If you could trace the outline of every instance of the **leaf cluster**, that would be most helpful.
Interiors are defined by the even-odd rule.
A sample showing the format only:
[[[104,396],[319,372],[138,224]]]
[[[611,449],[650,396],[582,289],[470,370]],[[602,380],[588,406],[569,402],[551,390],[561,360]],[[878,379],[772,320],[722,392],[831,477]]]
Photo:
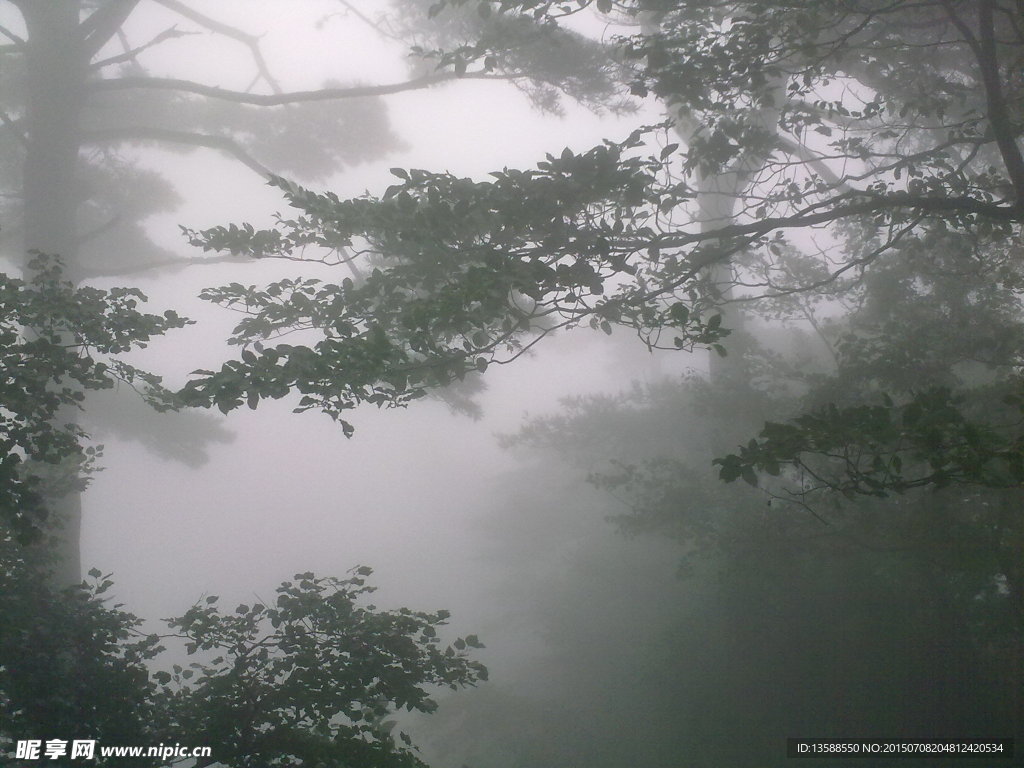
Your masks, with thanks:
[[[161,386],[160,378],[125,362],[119,355],[144,346],[152,339],[191,322],[170,310],[158,316],[138,310],[147,297],[134,288],[77,288],[63,278],[59,259],[38,254],[29,266],[32,276],[26,280],[0,274],[0,364],[4,373],[0,381],[0,513],[24,541],[34,537],[45,514],[47,494],[61,495],[82,471],[90,471],[102,447],[85,447],[87,436],[68,414],[68,409],[80,409],[88,391],[112,388],[122,383],[136,389],[155,409],[175,408],[174,396]],[[57,470],[49,485],[41,479],[44,465]]]
[[[158,709],[147,664],[163,650],[158,637],[140,633],[141,620],[108,601],[112,580],[94,568],[83,585],[57,593],[48,588],[25,558],[25,551],[8,536],[0,544],[0,750],[13,755],[15,740],[30,738],[95,739],[107,744],[155,744],[153,725]],[[118,758],[117,765],[139,766],[140,762]],[[98,765],[112,765],[114,761],[96,760]]]
[[[308,572],[280,585],[274,605],[246,604],[222,613],[216,597],[209,597],[169,624],[187,640],[188,653],[205,655],[208,659],[154,675],[167,699],[175,728],[199,741],[218,745],[218,760],[240,766],[312,764],[317,765],[420,766],[405,732],[392,736],[394,722],[386,718],[401,709],[431,713],[436,707],[429,691],[441,685],[455,690],[487,679],[486,667],[466,657],[466,649],[483,647],[473,634],[442,647],[437,631],[448,619],[448,612],[383,611],[360,602],[375,589],[365,583],[371,569],[360,566],[345,579],[318,577]]]
[[[431,714],[437,706],[431,695],[440,688],[461,689],[487,679],[487,669],[468,654],[484,646],[474,634],[443,644],[438,634],[450,615],[445,611],[380,610],[364,600],[375,589],[365,582],[372,570],[361,566],[342,579],[303,573],[279,587],[274,605],[246,604],[221,612],[216,596],[204,598],[180,617],[167,620],[173,634],[162,636],[140,632],[141,620],[108,601],[113,581],[95,568],[81,586],[56,594],[42,582],[11,538],[3,541],[0,600],[0,747],[21,739],[47,737],[96,739],[100,744],[146,744],[184,742],[213,746],[213,762],[235,766],[366,766],[370,768],[423,768],[409,735],[394,731],[393,715],[402,709]],[[152,671],[168,637],[186,640],[186,652],[201,660]]]
[[[1020,488],[1024,482],[1024,419],[993,424],[970,421],[961,410],[965,399],[941,387],[916,392],[900,406],[883,393],[883,404],[839,408],[834,404],[803,414],[787,423],[768,422],[758,436],[737,452],[715,460],[721,479],[729,483],[739,478],[756,487],[760,471],[777,477],[788,465],[803,478],[800,489],[791,493],[802,496],[827,489],[849,498],[864,495],[883,498],[922,487],[942,488],[951,484],[976,485],[992,488]],[[1011,403],[1020,404],[1020,395],[1008,399]]]
[[[392,169],[401,183],[390,186],[382,196],[342,201],[330,193],[318,194],[277,179],[300,216],[282,221],[276,230],[257,230],[245,224],[187,233],[193,245],[257,257],[289,257],[306,249],[355,249],[370,260],[372,272],[332,284],[313,279],[285,280],[262,289],[237,283],[204,292],[203,298],[247,314],[235,329],[232,343],[248,348],[219,371],[200,371],[181,394],[187,403],[229,409],[296,390],[303,395],[299,408],[320,407],[335,417],[360,402],[397,406],[492,364],[510,362],[552,330],[586,323],[609,334],[613,324],[630,326],[643,333],[675,328],[675,347],[714,344],[727,333],[717,313],[705,312],[698,292],[668,297],[671,288],[631,282],[640,270],[629,259],[649,247],[658,261],[652,199],[677,201],[690,195],[684,184],[664,188],[656,175],[667,159],[632,155],[643,132],[639,131],[622,143],[606,143],[580,155],[566,148],[529,171],[502,169],[485,182],[417,170]],[[265,345],[266,340],[297,332],[322,337],[315,345]],[[658,282],[692,269],[675,257],[665,257]]]

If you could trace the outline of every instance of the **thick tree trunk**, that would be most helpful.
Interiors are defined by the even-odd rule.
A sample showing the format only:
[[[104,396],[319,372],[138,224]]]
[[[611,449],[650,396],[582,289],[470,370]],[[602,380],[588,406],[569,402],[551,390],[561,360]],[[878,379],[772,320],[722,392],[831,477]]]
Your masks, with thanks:
[[[47,0],[21,3],[28,33],[27,52],[27,150],[23,174],[25,250],[60,256],[74,280],[77,252],[76,214],[79,196],[76,182],[79,148],[79,120],[88,56],[83,49],[79,26],[79,0]],[[50,532],[55,539],[52,578],[56,587],[77,584],[81,578],[80,552],[81,496],[75,492],[50,503]],[[60,414],[61,423],[73,421],[77,415],[73,411]]]

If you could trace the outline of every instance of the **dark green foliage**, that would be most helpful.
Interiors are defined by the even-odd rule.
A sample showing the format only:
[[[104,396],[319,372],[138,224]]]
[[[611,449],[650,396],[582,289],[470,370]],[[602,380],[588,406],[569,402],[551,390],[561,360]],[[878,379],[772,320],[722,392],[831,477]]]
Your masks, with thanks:
[[[445,686],[455,690],[487,677],[484,666],[466,658],[466,647],[482,647],[474,635],[442,647],[437,631],[449,615],[445,612],[379,611],[358,601],[374,590],[364,583],[371,570],[363,566],[346,579],[318,578],[307,572],[280,586],[274,606],[243,604],[223,614],[212,596],[169,624],[188,640],[188,653],[207,651],[217,657],[155,676],[167,697],[171,716],[168,725],[196,741],[218,745],[216,759],[234,766],[308,765],[421,766],[405,733],[390,735],[395,723],[386,718],[397,710],[431,712],[436,708],[429,689]]]
[[[805,496],[821,490],[836,491],[849,498],[859,494],[882,497],[925,486],[941,488],[952,483],[997,488],[1016,488],[1024,484],[1024,435],[1020,433],[1021,417],[992,424],[970,423],[961,411],[966,397],[953,397],[946,388],[913,393],[908,402],[898,406],[886,394],[883,405],[839,409],[833,404],[798,417],[788,424],[767,422],[758,439],[752,440],[738,452],[714,461],[726,483],[741,478],[752,485],[758,485],[757,472],[778,476],[786,465],[796,470],[803,479],[798,495]],[[823,461],[807,463],[805,456],[821,457]],[[1013,396],[1009,403],[1020,403],[1020,396]]]
[[[679,544],[681,584],[670,589],[652,577],[647,557],[659,554],[659,542],[643,539],[648,552],[620,541],[617,557],[598,560],[590,549],[576,555],[545,589],[546,610],[534,613],[547,653],[514,676],[516,687],[527,688],[533,678],[539,701],[528,705],[498,680],[461,720],[459,733],[482,732],[463,747],[457,734],[441,743],[470,764],[538,768],[582,753],[587,765],[617,767],[630,752],[643,765],[675,766],[681,753],[692,766],[785,766],[784,736],[805,732],[845,738],[856,731],[911,738],[929,733],[1015,733],[1015,650],[1020,640],[1019,596],[1014,585],[1021,561],[1015,539],[1020,491],[952,485],[940,491],[917,488],[892,497],[808,498],[806,506],[787,502],[783,476],[758,478],[765,489],[719,482],[709,460],[715,446],[753,429],[759,414],[738,409],[735,390],[698,380],[635,389],[618,397],[583,398],[569,402],[561,415],[533,420],[510,443],[541,454],[548,471],[583,475],[584,467],[610,498],[594,504],[593,515],[613,518],[627,533],[667,536]],[[582,489],[540,486],[534,500],[544,519],[564,514]],[[633,606],[649,601],[662,607],[639,620]],[[530,466],[522,484],[537,487],[539,470]],[[618,632],[629,635],[628,649],[611,644]],[[546,717],[558,719],[557,737],[545,729]],[[615,601],[621,588],[630,603]]]
[[[575,326],[583,322],[610,334],[612,323],[631,326],[645,335],[675,329],[677,347],[712,344],[727,334],[716,312],[702,318],[700,297],[693,291],[687,301],[662,301],[667,289],[650,291],[628,284],[613,291],[620,277],[636,274],[627,257],[638,246],[616,244],[623,238],[650,239],[650,212],[641,207],[655,193],[676,200],[688,193],[682,188],[651,190],[664,159],[628,157],[640,142],[640,131],[624,143],[608,143],[579,156],[567,149],[539,164],[535,171],[500,171],[487,183],[418,171],[393,170],[403,183],[390,187],[383,197],[341,201],[331,193],[319,195],[276,179],[302,217],[282,221],[278,230],[258,231],[247,225],[188,232],[191,242],[206,249],[229,250],[259,258],[285,255],[305,246],[345,250],[361,238],[370,242],[370,251],[389,261],[359,282],[346,278],[336,285],[313,280],[287,280],[262,289],[235,284],[204,292],[204,298],[248,314],[236,328],[232,343],[252,348],[217,372],[202,370],[181,394],[187,403],[229,409],[296,390],[305,396],[299,407],[320,407],[335,417],[361,402],[400,406],[434,388],[516,357],[554,328]],[[265,340],[296,330],[311,330],[323,338],[314,346],[263,346]],[[680,281],[694,269],[671,258]]]
[[[0,424],[0,514],[22,541],[34,538],[46,513],[46,495],[59,496],[82,482],[80,473],[90,471],[101,448],[83,445],[88,436],[73,422],[67,410],[80,408],[88,390],[108,389],[123,383],[137,390],[155,409],[175,408],[175,398],[161,386],[159,377],[136,368],[117,356],[145,345],[153,338],[190,322],[170,310],[161,315],[145,314],[136,308],[147,298],[136,289],[115,288],[108,291],[92,288],[77,288],[63,279],[60,261],[53,257],[38,256],[30,263],[31,279],[23,280],[0,274],[0,402],[4,403]],[[44,466],[55,468],[46,482],[39,478]]]
[[[24,551],[8,538],[0,544],[0,746],[0,755],[13,755],[17,739],[96,739],[109,745],[156,743],[155,718],[160,708],[155,699],[156,687],[151,681],[147,663],[163,650],[157,637],[139,633],[140,620],[116,606],[108,606],[106,594],[113,583],[95,570],[82,586],[55,593],[24,559]],[[144,766],[148,763],[123,759],[96,762],[100,765]]]
[[[372,571],[362,566],[345,579],[319,578],[307,572],[280,586],[274,606],[242,605],[227,614],[217,609],[217,597],[208,597],[179,618],[168,621],[175,637],[187,640],[187,651],[203,660],[153,673],[153,659],[164,650],[159,636],[139,633],[140,620],[105,601],[112,582],[94,570],[87,584],[58,593],[49,590],[7,540],[0,582],[0,748],[6,754],[17,739],[93,739],[105,746],[186,743],[213,747],[213,760],[232,766],[358,766],[362,768],[422,768],[409,736],[393,732],[389,716],[402,709],[430,713],[437,707],[430,695],[437,688],[459,689],[488,678],[485,667],[467,657],[467,648],[483,647],[474,634],[443,646],[437,632],[449,615],[445,612],[382,611],[362,601],[373,589],[364,580]],[[116,764],[135,765],[117,757]]]
[[[209,299],[250,314],[233,339],[250,353],[217,372],[201,372],[184,393],[191,403],[229,409],[296,389],[305,396],[301,407],[320,407],[335,416],[363,401],[397,406],[451,380],[512,360],[553,329],[585,324],[609,334],[616,325],[634,330],[650,347],[727,350],[730,325],[719,309],[725,295],[736,289],[770,314],[790,296],[805,309],[856,294],[856,286],[904,287],[949,270],[988,276],[994,286],[967,302],[988,306],[989,319],[1014,312],[1009,304],[993,308],[994,293],[1015,304],[1021,276],[1008,256],[1020,249],[1020,200],[1024,199],[1024,163],[1014,142],[1021,126],[1007,117],[1019,85],[1013,73],[1021,42],[995,37],[992,17],[1013,13],[994,1],[980,4],[974,21],[944,3],[863,7],[846,4],[635,2],[617,3],[435,2],[428,15],[442,17],[455,7],[478,8],[480,17],[557,29],[561,19],[591,7],[634,25],[610,40],[630,70],[632,91],[657,95],[668,108],[670,123],[640,127],[624,141],[549,156],[530,171],[501,169],[487,183],[419,170],[392,169],[399,182],[380,195],[344,200],[275,180],[299,214],[266,231],[236,225],[187,234],[196,246],[258,257],[299,258],[306,248],[333,250],[371,275],[330,285],[290,280],[263,289],[234,285],[207,293]],[[914,346],[888,344],[907,331],[876,315],[871,329],[854,328],[846,355],[873,355],[881,366],[897,350],[912,358]],[[987,346],[1000,345],[999,366],[1015,356],[1020,334],[997,334],[980,317],[969,326],[988,333]],[[293,330],[312,330],[315,344],[262,351],[255,345]],[[903,400],[907,382],[900,388],[882,388]],[[938,260],[931,273],[919,267],[933,257]]]

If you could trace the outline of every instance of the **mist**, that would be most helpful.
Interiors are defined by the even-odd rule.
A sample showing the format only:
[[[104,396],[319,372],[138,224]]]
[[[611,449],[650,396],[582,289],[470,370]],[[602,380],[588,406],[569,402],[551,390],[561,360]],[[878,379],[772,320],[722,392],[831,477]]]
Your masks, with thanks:
[[[935,1],[910,9],[715,7],[686,2],[478,2],[6,0],[0,3],[0,241],[6,382],[0,391],[2,579],[0,610],[0,765],[311,766],[474,768],[764,766],[835,765],[841,752],[868,767],[927,751],[929,765],[1011,765],[1022,719],[1021,435],[1020,82],[1012,67],[1024,45],[1009,2],[986,3],[975,19]],[[203,752],[101,753],[101,747],[174,745]]]

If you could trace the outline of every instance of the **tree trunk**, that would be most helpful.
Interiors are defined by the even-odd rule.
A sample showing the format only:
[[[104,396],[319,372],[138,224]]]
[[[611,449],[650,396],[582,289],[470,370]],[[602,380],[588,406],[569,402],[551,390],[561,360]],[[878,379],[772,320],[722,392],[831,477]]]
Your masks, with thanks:
[[[20,5],[27,26],[27,143],[23,177],[25,250],[60,256],[73,280],[76,272],[76,213],[80,194],[75,184],[80,141],[78,126],[88,62],[80,34],[78,0],[47,0],[43,2],[26,2]],[[78,491],[50,502],[49,532],[53,537],[52,578],[54,586],[61,587],[79,583],[81,577],[80,552],[81,496]],[[69,409],[58,417],[61,424],[75,421],[78,415]]]

